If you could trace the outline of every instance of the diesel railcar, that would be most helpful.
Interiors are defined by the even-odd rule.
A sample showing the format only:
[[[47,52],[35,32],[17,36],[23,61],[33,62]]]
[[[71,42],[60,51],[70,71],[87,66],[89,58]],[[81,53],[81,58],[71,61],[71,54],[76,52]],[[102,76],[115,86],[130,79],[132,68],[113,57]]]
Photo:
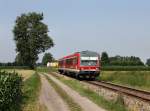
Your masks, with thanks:
[[[86,78],[95,79],[98,75],[99,77],[100,71],[100,57],[98,53],[91,51],[84,51],[80,52],[77,52],[71,55],[66,56],[60,59],[59,58],[58,65],[58,71],[62,74],[66,74],[77,77],[78,78]]]

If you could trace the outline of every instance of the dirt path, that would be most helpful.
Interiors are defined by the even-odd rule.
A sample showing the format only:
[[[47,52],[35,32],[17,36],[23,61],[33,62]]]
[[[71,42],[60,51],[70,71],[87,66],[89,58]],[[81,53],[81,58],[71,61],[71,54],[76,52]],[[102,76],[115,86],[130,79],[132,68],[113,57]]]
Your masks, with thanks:
[[[105,110],[101,108],[97,105],[85,97],[82,96],[77,92],[73,90],[69,87],[61,82],[57,79],[55,78],[51,75],[47,74],[52,80],[56,83],[64,90],[65,90],[68,95],[73,98],[74,101],[79,104],[84,111],[105,111]]]
[[[49,83],[45,77],[41,74],[40,74],[42,86],[41,84],[41,90],[39,99],[40,103],[41,106],[45,106],[48,111],[69,111],[69,109],[67,105],[65,103],[57,93],[54,89]]]

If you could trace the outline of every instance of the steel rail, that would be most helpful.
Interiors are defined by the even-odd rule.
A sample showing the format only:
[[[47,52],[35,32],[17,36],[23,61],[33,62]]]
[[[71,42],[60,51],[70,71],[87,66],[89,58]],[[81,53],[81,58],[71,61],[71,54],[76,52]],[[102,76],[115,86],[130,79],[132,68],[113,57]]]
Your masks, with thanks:
[[[83,81],[85,82],[96,86],[105,88],[111,90],[112,90],[119,93],[131,96],[142,99],[143,100],[150,102],[150,92],[136,89],[124,86],[118,85],[115,84],[102,81]]]

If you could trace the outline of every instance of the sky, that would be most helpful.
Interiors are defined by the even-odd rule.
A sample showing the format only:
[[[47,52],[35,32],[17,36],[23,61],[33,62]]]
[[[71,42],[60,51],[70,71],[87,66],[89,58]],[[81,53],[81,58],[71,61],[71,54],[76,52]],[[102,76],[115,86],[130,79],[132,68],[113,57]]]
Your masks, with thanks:
[[[0,62],[13,62],[16,55],[14,38],[12,31],[15,24],[16,17],[21,15],[22,13],[35,12],[44,14],[44,18],[43,22],[48,25],[49,31],[49,36],[54,40],[55,46],[46,52],[50,52],[57,59],[62,57],[73,53],[79,51],[88,50],[95,51],[99,53],[106,51],[109,56],[121,55],[122,56],[139,56],[144,62],[148,58],[150,58],[150,0],[0,0]],[[42,60],[43,53],[39,55],[39,62]]]

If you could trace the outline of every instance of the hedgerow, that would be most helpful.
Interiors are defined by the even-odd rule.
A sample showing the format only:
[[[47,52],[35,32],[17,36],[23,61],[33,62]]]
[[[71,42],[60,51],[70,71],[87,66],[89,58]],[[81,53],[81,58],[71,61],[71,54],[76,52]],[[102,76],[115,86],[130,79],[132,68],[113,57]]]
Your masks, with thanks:
[[[31,69],[27,66],[0,66],[0,69]]]
[[[100,69],[103,71],[150,71],[150,67],[142,66],[104,66]]]
[[[22,85],[22,77],[20,76],[15,72],[11,73],[3,71],[4,72],[0,71],[0,111],[16,111],[20,110],[20,105],[22,97],[22,89],[21,91]]]

